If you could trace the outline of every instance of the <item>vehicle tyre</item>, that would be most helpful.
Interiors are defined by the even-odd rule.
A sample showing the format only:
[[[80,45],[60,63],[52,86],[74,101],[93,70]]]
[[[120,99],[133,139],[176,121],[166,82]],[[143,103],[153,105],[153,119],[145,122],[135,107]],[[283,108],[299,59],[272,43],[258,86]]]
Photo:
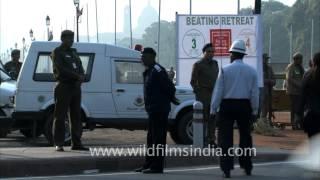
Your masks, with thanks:
[[[53,132],[53,125],[54,117],[53,112],[49,112],[48,117],[47,115],[46,121],[44,127],[44,134],[47,140],[50,145],[54,145]],[[71,134],[69,126],[69,121],[68,117],[66,117],[65,124],[65,145],[70,145],[71,143]]]
[[[177,128],[177,135],[179,140],[181,144],[192,144],[193,142],[193,127],[192,123],[193,119],[193,115],[192,111],[189,111],[181,117],[182,118],[178,121]]]
[[[178,128],[174,127],[171,129],[170,129],[169,133],[170,131],[170,136],[175,143],[178,144],[182,144],[182,143],[178,136],[177,129]]]
[[[9,132],[7,129],[4,129],[0,128],[0,138],[5,138]]]

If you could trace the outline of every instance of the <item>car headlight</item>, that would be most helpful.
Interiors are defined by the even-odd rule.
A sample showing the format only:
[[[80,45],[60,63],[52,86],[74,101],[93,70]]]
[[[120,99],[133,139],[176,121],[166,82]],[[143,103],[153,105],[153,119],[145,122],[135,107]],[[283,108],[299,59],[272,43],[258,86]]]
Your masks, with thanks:
[[[9,96],[10,103],[14,104],[15,100],[15,96]]]

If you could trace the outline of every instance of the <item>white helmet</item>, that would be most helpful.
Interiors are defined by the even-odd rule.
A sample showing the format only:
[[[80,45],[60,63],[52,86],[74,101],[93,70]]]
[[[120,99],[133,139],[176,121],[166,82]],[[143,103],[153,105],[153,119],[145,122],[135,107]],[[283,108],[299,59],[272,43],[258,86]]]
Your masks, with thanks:
[[[246,52],[246,46],[244,41],[242,40],[235,40],[232,44],[229,50],[229,52],[235,52],[240,53],[246,55],[247,55]]]

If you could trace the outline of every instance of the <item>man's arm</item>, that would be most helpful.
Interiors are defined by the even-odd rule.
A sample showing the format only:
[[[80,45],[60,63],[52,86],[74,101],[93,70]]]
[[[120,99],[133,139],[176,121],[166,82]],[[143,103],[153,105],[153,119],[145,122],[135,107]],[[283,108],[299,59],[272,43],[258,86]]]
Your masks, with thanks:
[[[79,80],[80,78],[80,76],[76,73],[69,69],[65,67],[65,63],[64,65],[63,60],[62,54],[56,51],[55,50],[52,54],[52,56],[53,62],[57,69],[60,74],[64,77],[70,78],[72,79]]]
[[[194,63],[192,70],[192,72],[190,84],[192,87],[194,92],[196,93],[198,86],[198,68],[197,63]]]
[[[223,75],[223,70],[221,70],[221,73],[219,73],[216,84],[212,93],[210,110],[210,114],[215,114],[220,106],[223,96],[224,86],[224,82],[223,78],[224,74]]]
[[[299,88],[301,87],[301,81],[294,78],[294,67],[290,67],[292,68],[289,68],[288,75],[288,79],[287,83],[290,84],[291,84],[291,86]]]
[[[168,95],[170,99],[175,96],[175,94],[176,90],[174,85],[171,80],[170,80],[168,75],[166,71],[161,69],[157,70],[156,68],[153,73],[154,73],[154,76],[152,76],[157,78],[155,82],[158,82],[160,85],[161,90],[163,93]]]

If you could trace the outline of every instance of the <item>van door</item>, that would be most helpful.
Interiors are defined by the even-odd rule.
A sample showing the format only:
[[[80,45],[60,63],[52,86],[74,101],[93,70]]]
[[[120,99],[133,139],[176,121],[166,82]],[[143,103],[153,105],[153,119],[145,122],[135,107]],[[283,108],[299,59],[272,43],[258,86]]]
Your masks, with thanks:
[[[143,87],[143,78],[142,74],[145,68],[144,67],[139,60],[130,60],[114,59],[112,62],[113,65],[112,72],[113,77],[112,78],[113,83],[112,84],[112,91],[114,100],[116,105],[116,109],[119,117],[128,118],[146,118],[147,116],[144,106]]]

